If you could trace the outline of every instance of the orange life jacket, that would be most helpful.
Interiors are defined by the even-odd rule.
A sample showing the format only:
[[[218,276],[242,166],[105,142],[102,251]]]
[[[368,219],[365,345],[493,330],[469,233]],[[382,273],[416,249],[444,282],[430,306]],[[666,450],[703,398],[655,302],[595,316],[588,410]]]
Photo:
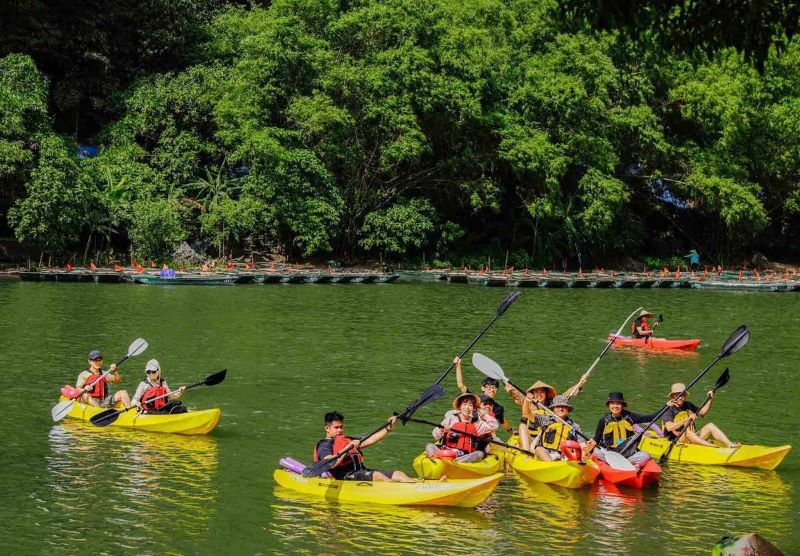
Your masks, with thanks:
[[[163,381],[160,382],[158,386],[154,385],[148,380],[146,381],[150,386],[144,393],[141,398],[142,407],[147,411],[151,411],[161,409],[166,404],[167,400],[166,398],[161,398],[151,402],[148,400],[162,396],[168,393],[168,389],[163,386]]]
[[[473,421],[467,422],[460,421],[450,426],[450,433],[445,437],[443,437],[443,445],[449,448],[453,448],[468,453],[475,451],[477,448],[477,439],[467,435],[479,436]],[[468,433],[466,434],[458,434],[460,433]]]
[[[637,322],[640,322],[639,326],[646,332],[650,330],[649,324],[647,321],[643,320],[636,319],[632,324],[631,331],[632,335],[636,337],[640,337],[637,331]]]
[[[356,449],[351,449],[343,458],[337,467],[344,467],[342,468],[353,467],[360,470],[363,459],[363,455]],[[338,454],[352,442],[351,438],[340,435],[334,439],[332,449],[333,456],[334,455]],[[317,446],[315,445],[313,457],[315,463],[320,461],[317,450]]]
[[[102,376],[102,373],[98,374],[91,373],[90,377],[85,380],[84,389],[93,388],[89,393],[90,396],[101,400],[106,397],[106,378]]]

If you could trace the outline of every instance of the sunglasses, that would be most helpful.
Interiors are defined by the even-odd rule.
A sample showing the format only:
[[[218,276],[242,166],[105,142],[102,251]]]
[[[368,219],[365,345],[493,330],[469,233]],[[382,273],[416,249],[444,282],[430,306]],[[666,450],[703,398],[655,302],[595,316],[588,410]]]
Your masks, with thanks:
[[[157,369],[155,370],[146,370],[146,373],[149,374],[154,374],[159,372],[159,370]]]

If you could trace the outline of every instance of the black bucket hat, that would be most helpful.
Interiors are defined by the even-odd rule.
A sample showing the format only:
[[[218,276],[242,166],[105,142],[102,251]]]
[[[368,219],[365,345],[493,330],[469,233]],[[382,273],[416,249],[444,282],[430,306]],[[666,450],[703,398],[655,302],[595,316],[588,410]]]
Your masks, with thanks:
[[[624,399],[623,392],[616,391],[609,393],[608,398],[605,403],[607,406],[611,402],[620,402],[623,406],[627,406],[627,402]]]

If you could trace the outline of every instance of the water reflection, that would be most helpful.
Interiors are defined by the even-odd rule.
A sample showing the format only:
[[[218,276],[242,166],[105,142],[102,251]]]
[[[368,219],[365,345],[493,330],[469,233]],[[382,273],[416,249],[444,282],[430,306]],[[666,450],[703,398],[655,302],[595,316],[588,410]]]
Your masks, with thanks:
[[[139,550],[152,542],[165,543],[178,531],[184,537],[205,531],[214,516],[214,501],[218,494],[214,481],[218,465],[217,441],[211,436],[187,436],[167,434],[150,434],[114,428],[105,429],[101,435],[88,422],[66,421],[51,428],[49,435],[50,451],[45,457],[46,468],[50,474],[49,488],[52,498],[48,508],[41,508],[58,516],[58,526],[44,542],[56,549],[71,541],[82,542],[87,526],[93,530],[92,538],[102,535],[104,546],[113,545],[114,549]],[[160,524],[155,529],[151,526],[153,522]]]
[[[272,518],[270,529],[275,539],[280,539],[284,549],[277,548],[277,552],[295,552],[298,545],[304,546],[308,553],[364,553],[367,545],[373,553],[383,554],[409,553],[424,554],[442,550],[454,554],[473,554],[475,547],[501,536],[495,522],[483,513],[488,504],[488,513],[492,513],[494,495],[476,509],[339,504],[276,486],[274,491],[275,499],[272,505]]]

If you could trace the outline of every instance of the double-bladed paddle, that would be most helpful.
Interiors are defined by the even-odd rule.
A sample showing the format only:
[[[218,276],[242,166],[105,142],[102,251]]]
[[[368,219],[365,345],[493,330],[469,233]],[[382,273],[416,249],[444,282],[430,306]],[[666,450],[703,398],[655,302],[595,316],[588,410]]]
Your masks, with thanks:
[[[516,450],[532,457],[536,457],[535,453],[520,447],[496,440],[493,438],[488,438],[463,431],[457,431],[458,434],[462,434],[468,437],[494,444],[509,449]],[[424,424],[440,428],[442,428],[442,425],[426,420],[414,418],[409,418],[408,421],[416,423]]]
[[[458,357],[462,360],[464,356],[488,330],[499,317],[503,315],[506,311],[521,295],[521,291],[512,291],[503,300],[497,309],[495,314],[492,318],[478,334],[461,353]],[[438,379],[435,384],[440,384],[455,366],[454,360],[450,365]]]
[[[660,313],[653,326],[653,330],[658,327],[662,322],[663,324],[663,315],[664,314]],[[653,338],[652,334],[645,337],[645,343]]]
[[[659,464],[666,462],[672,450],[689,428],[690,424],[688,422],[683,428],[680,434],[676,437],[670,440],[670,444],[666,451],[661,456],[659,459]],[[729,382],[730,376],[729,370],[726,366],[726,368],[717,380],[711,392],[714,393],[720,388],[724,386]],[[708,396],[707,397],[703,404],[698,409],[698,417],[701,410],[711,401],[712,397]]]
[[[516,389],[521,395],[526,396],[526,392],[507,378],[501,367],[493,360],[479,353],[475,353],[472,358],[472,362],[475,367],[487,376],[506,382]],[[631,463],[622,455],[610,450],[606,450],[598,446],[594,448],[605,460],[614,469],[630,471],[635,471],[636,467]],[[536,400],[532,400],[538,407],[547,413],[558,422],[565,425],[567,423],[551,410]],[[587,441],[590,439],[578,430],[573,429],[577,435]]]
[[[76,396],[75,398],[57,403],[52,409],[51,414],[54,421],[57,422],[61,420],[69,414],[75,402],[79,396]],[[130,344],[127,354],[116,363],[117,368],[128,359],[139,355],[147,349],[148,343],[143,338],[138,338]],[[112,372],[110,370],[105,372],[101,375],[101,379],[105,377]]]
[[[722,348],[715,358],[690,382],[679,396],[683,394],[696,383],[721,359],[734,353],[746,345],[750,339],[750,331],[746,326],[742,325],[734,331],[726,341]],[[648,425],[639,432],[625,442],[618,451],[623,454],[633,451],[636,447],[640,438],[653,424],[657,422],[670,406],[666,403]]]
[[[614,335],[610,339],[605,347],[597,358],[586,372],[582,376],[578,384],[585,383],[588,379],[594,369],[616,340],[629,321],[635,314],[643,309],[643,307],[639,307],[628,316]],[[565,395],[569,398],[575,395],[580,388],[576,385]]]
[[[418,409],[441,398],[445,394],[445,390],[440,384],[436,383],[427,389],[401,413],[396,414],[397,419],[401,421],[405,424]],[[338,463],[339,458],[353,448],[352,442],[342,450],[330,458],[320,460],[312,466],[306,468],[302,474],[305,477],[318,477],[333,467]],[[359,438],[359,442],[362,442],[379,432],[390,425],[391,421],[387,421],[371,432]]]
[[[109,425],[116,421],[120,415],[136,407],[135,405],[124,409],[108,409],[92,417],[89,421],[94,425],[100,427],[104,427]],[[185,390],[187,390],[201,385],[212,386],[220,383],[226,378],[227,368],[206,377],[204,380],[186,386]],[[178,391],[176,390],[148,400],[148,403],[173,395]]]

